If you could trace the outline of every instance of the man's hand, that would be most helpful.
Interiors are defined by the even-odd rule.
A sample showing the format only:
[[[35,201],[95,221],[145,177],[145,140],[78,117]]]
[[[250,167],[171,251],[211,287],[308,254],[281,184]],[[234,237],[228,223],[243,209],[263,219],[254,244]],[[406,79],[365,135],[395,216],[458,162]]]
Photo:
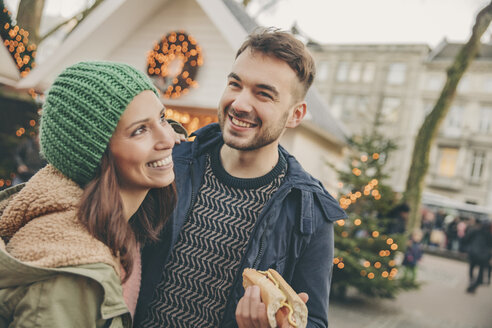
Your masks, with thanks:
[[[236,320],[239,328],[248,328],[252,327],[259,328],[268,328],[269,326],[267,317],[266,308],[265,304],[261,302],[260,293],[260,288],[257,286],[249,286],[245,291],[245,293],[238,303],[236,310]]]
[[[282,307],[277,313],[276,317],[277,321],[277,325],[281,328],[292,328],[288,321],[288,315],[289,311],[286,307]],[[298,295],[304,303],[307,303],[309,297],[307,293],[299,293]]]
[[[26,165],[22,164],[17,168],[18,173],[23,173],[28,172],[28,167]]]
[[[269,326],[265,304],[261,302],[260,291],[259,286],[250,286],[245,291],[244,295],[239,302],[236,309],[236,320],[239,328],[268,328]],[[287,319],[288,309],[285,307],[279,310],[285,315],[281,315],[282,318],[282,322],[277,321],[278,326],[281,328],[289,328],[290,326]],[[304,302],[307,302],[309,297],[306,293],[300,293],[299,296]]]
[[[176,133],[175,131],[175,144],[180,144],[182,142],[187,140],[186,136],[184,134]]]

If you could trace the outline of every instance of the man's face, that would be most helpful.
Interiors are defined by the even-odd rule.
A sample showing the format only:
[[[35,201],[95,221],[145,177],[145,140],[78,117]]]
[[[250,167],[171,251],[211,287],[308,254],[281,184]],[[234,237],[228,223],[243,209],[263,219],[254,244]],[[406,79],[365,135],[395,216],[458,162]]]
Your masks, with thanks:
[[[277,144],[280,137],[286,127],[296,127],[301,119],[295,120],[299,114],[296,108],[303,106],[301,120],[305,112],[305,106],[303,102],[297,102],[295,97],[300,87],[296,74],[286,63],[274,57],[270,57],[260,53],[253,53],[247,48],[236,60],[228,77],[227,84],[219,104],[218,117],[225,144],[232,148],[245,151],[258,149],[271,144]]]

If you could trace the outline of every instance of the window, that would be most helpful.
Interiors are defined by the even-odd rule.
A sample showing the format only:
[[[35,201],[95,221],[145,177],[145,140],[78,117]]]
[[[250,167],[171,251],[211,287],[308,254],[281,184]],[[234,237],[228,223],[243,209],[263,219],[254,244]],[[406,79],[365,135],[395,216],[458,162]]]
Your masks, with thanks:
[[[332,114],[335,118],[341,118],[341,116],[343,109],[343,105],[344,97],[341,95],[334,95],[331,101],[330,109]]]
[[[435,102],[430,102],[428,101],[424,103],[424,116],[430,115],[429,114],[433,109],[435,105]]]
[[[381,111],[381,115],[383,120],[388,123],[393,123],[397,122],[399,114],[399,109],[401,104],[401,100],[399,98],[389,97],[385,97],[383,100]]]
[[[349,63],[347,62],[340,62],[338,67],[337,74],[337,81],[338,81],[342,82],[347,81],[349,69]]]
[[[456,173],[456,166],[458,155],[458,148],[440,148],[440,154],[438,172],[439,176],[450,177],[454,177]]]
[[[329,62],[325,61],[321,61],[318,68],[317,75],[317,80],[321,81],[325,81],[328,79],[329,67]]]
[[[369,83],[373,81],[374,79],[376,68],[375,63],[369,62],[368,64],[367,62],[364,68],[363,76],[362,78],[364,83]]]
[[[487,133],[492,132],[492,107],[482,107],[481,109],[481,113],[479,123],[479,131],[482,133]]]
[[[350,68],[349,79],[350,82],[357,82],[359,81],[361,76],[362,64],[359,62],[354,62],[351,66]]]
[[[492,77],[488,76],[484,79],[483,86],[483,91],[486,92],[492,92]]]
[[[368,114],[369,106],[369,98],[366,96],[361,96],[359,97],[358,106],[358,112],[362,115],[366,115]]]
[[[470,79],[469,76],[465,76],[467,75],[463,76],[459,82],[457,89],[457,92],[460,93],[466,92],[470,91],[471,85]]]
[[[364,96],[348,95],[335,95],[332,99],[330,104],[331,112],[335,117],[346,121],[350,120],[354,115],[367,115],[368,109],[369,101],[368,97]]]
[[[444,129],[444,134],[448,136],[459,136],[461,133],[462,124],[463,116],[463,107],[458,105],[456,105],[451,107],[447,115],[446,119],[446,123]]]
[[[387,83],[389,84],[396,85],[400,85],[404,83],[405,82],[406,74],[406,64],[402,63],[392,63],[394,64],[390,64],[387,77]]]
[[[477,181],[478,179],[479,181],[482,176],[484,166],[485,162],[485,152],[481,151],[474,151],[471,166],[470,177],[472,181]]]
[[[442,89],[444,81],[444,76],[442,75],[432,74],[427,77],[425,84],[425,88],[430,91],[439,91]]]

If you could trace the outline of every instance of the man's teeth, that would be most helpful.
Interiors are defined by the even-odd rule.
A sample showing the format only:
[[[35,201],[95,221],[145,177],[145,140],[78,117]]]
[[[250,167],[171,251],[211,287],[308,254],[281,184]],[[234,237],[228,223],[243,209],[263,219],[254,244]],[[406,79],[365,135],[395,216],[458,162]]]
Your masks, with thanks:
[[[147,166],[155,168],[164,166],[170,164],[172,161],[172,157],[170,156],[164,159],[149,163],[147,163]]]
[[[252,124],[242,121],[239,120],[233,117],[232,116],[232,120],[233,124],[237,125],[241,127],[246,127],[248,128],[253,126]]]

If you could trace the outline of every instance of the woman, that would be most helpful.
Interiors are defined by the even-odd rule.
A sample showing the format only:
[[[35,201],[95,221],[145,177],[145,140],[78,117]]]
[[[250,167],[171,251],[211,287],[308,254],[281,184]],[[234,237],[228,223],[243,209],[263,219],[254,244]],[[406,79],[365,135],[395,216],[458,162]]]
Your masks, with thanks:
[[[43,108],[40,127],[41,152],[48,162],[5,206],[0,207],[0,327],[130,327],[140,285],[140,262],[139,245],[156,240],[160,230],[173,209],[175,203],[174,174],[171,154],[176,136],[171,126],[164,118],[165,110],[152,83],[144,74],[125,64],[105,62],[82,62],[69,67],[58,76],[50,89]]]

